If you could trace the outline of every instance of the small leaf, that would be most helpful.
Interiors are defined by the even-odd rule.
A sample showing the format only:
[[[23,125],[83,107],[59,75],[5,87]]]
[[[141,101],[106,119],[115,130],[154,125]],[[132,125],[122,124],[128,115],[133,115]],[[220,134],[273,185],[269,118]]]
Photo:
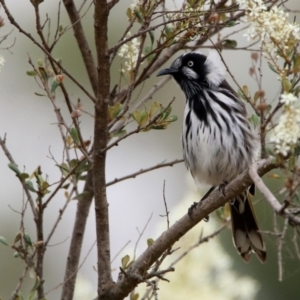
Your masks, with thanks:
[[[277,74],[278,74],[278,72],[274,66],[269,62],[268,61],[268,65],[271,70]]]
[[[154,36],[154,32],[152,30],[148,32],[151,40],[151,46],[153,46],[155,38]]]
[[[127,8],[126,13],[127,16],[130,21],[133,19],[133,14],[131,8]]]
[[[50,92],[53,94],[58,86],[61,84],[57,82],[58,81],[54,79],[52,83]]]
[[[233,20],[229,20],[231,21],[226,22],[226,26],[229,27],[235,26],[237,23],[237,22]]]
[[[28,234],[24,234],[24,240],[26,244],[26,246],[32,247],[32,244],[30,236]]]
[[[121,260],[122,268],[125,269],[126,269],[126,267],[130,259],[130,256],[129,255],[125,255]]]
[[[36,276],[36,280],[34,285],[30,292],[29,297],[28,295],[28,300],[32,300],[35,299],[35,295],[37,290],[40,285],[40,280],[39,276]]]
[[[80,143],[79,136],[76,128],[73,127],[72,129],[71,127],[70,134],[76,144],[79,145]]]
[[[71,169],[72,167],[72,169],[77,166],[78,162],[78,159],[73,159],[68,162],[68,163]]]
[[[149,113],[149,117],[152,118],[157,111],[160,106],[161,108],[161,104],[158,102],[156,101],[152,103]]]
[[[20,175],[19,173],[19,178],[23,181],[28,178],[29,178],[29,174],[25,173],[21,173]]]
[[[139,294],[137,293],[132,292],[130,295],[130,300],[138,300],[139,298]]]
[[[134,13],[134,14],[141,23],[143,22],[143,18],[139,11],[138,12],[135,8]]]
[[[4,237],[0,236],[0,243],[5,244],[3,245],[9,246],[8,242],[7,241]]]
[[[174,122],[178,120],[178,117],[175,115],[170,116],[168,119],[164,120],[167,121],[169,123]]]
[[[19,170],[17,165],[13,163],[9,163],[8,166],[11,170],[12,170],[18,175],[20,175],[21,174],[20,170]]]
[[[148,238],[150,239],[147,239],[147,245],[150,246],[154,243],[154,240],[152,238]]]
[[[141,115],[140,111],[137,110],[133,112],[132,115],[135,120],[138,124],[140,124],[140,120],[141,116],[139,115]]]
[[[259,122],[259,116],[258,118],[257,114],[252,114],[250,118],[250,122],[253,124],[254,128],[256,128]]]
[[[20,232],[16,235],[14,242],[14,244],[18,242],[21,238],[21,236],[22,236]]]
[[[38,74],[33,70],[29,70],[25,72],[27,73],[26,74],[29,76],[35,76]]]
[[[43,94],[42,94],[35,92],[34,94],[38,96],[45,97],[47,95]]]
[[[85,159],[84,161],[83,159],[82,163],[81,161],[75,172],[78,174],[88,171],[92,168],[92,163],[89,161]]]
[[[47,72],[46,72],[44,67],[42,66],[41,66],[38,68],[41,75],[45,82],[49,81],[48,80],[48,76]]]
[[[87,196],[91,194],[89,191],[85,191],[81,193],[72,198],[72,200],[80,200],[78,201],[82,200]]]
[[[33,192],[37,192],[34,188],[32,181],[28,180],[25,182],[25,183],[28,189]]]
[[[19,254],[16,250],[13,255],[16,259],[17,258],[19,257]]]
[[[141,126],[145,126],[147,124],[148,120],[148,114],[146,110],[143,110],[140,115],[140,121],[139,125]]]
[[[63,174],[63,175],[67,176],[68,175],[70,171],[68,165],[65,163],[60,164],[62,165],[57,165],[60,169]]]
[[[63,31],[63,25],[59,25],[58,29],[59,33],[62,33]]]
[[[223,48],[229,49],[233,49],[237,47],[237,42],[236,40],[226,39],[222,41],[222,44]]]
[[[291,89],[291,83],[287,78],[283,78],[282,83],[282,87],[283,85],[284,92],[289,93]]]

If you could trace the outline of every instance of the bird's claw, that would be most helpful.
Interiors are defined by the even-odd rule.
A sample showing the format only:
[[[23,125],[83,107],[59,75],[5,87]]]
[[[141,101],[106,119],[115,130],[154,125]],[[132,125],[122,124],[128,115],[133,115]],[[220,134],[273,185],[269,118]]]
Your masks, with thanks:
[[[221,193],[222,191],[223,196],[225,196],[225,189],[228,183],[225,179],[224,182],[221,184],[220,184],[218,188]]]
[[[194,202],[188,210],[188,217],[189,215],[190,219],[193,219],[192,216],[194,210],[197,206],[198,204],[201,205],[202,203],[200,199],[200,202]],[[209,220],[209,216],[206,216],[203,220],[206,222],[210,221]]]

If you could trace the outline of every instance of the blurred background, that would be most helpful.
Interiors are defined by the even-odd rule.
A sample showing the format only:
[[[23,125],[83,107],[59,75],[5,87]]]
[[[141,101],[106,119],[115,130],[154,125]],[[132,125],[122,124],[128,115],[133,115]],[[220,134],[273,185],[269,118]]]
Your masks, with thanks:
[[[197,249],[186,260],[178,264],[176,272],[169,276],[171,283],[161,283],[162,299],[198,299],[202,296],[206,299],[296,299],[299,292],[300,264],[294,253],[292,242],[283,245],[283,282],[278,282],[278,270],[276,241],[273,235],[265,235],[268,253],[267,263],[263,265],[254,257],[247,266],[234,250],[230,229],[225,229],[218,237]],[[32,70],[28,62],[29,55],[33,62],[43,58],[42,53],[26,38],[10,25],[1,7],[0,14],[5,20],[5,25],[1,30],[2,36],[14,30],[1,47],[5,48],[16,38],[15,44],[9,51],[0,50],[5,59],[5,64],[0,73],[0,136],[7,134],[7,146],[20,169],[30,174],[39,166],[51,182],[55,182],[61,175],[50,156],[50,152],[58,162],[62,161],[62,145],[53,108],[48,98],[36,96],[34,92],[43,93],[33,78],[26,75],[26,70]],[[133,250],[140,233],[150,219],[137,248],[137,255],[147,247],[147,238],[157,238],[166,227],[165,210],[163,199],[163,187],[165,181],[165,195],[169,210],[171,225],[184,214],[193,202],[199,199],[203,191],[197,191],[183,163],[171,167],[160,169],[108,187],[108,196],[111,228],[111,253],[112,259],[128,241],[130,243],[113,262],[114,278],[117,278],[121,257],[127,254],[133,257]],[[181,127],[184,104],[183,95],[171,80],[153,99],[166,105],[176,95],[172,113],[178,116],[178,121],[171,124],[167,130],[149,132],[131,136],[109,151],[107,163],[107,182],[160,163],[182,158],[181,145]],[[76,200],[70,203],[46,252],[45,265],[45,291],[53,291],[47,295],[47,299],[59,299],[61,290],[59,284],[63,281],[64,271],[75,216]],[[8,160],[0,149],[0,188],[1,192],[0,233],[12,244],[20,226],[20,215],[14,211],[21,211],[23,194],[19,181],[7,166]],[[90,299],[96,295],[97,272],[93,269],[97,264],[96,259],[94,210],[92,205],[85,235],[81,261],[88,255],[85,262],[79,271],[76,299]],[[72,31],[68,30],[58,44],[53,55],[63,60],[63,66],[78,80],[90,90],[85,70]],[[13,250],[0,244],[0,299],[8,299],[15,288],[24,268],[22,261],[13,257]],[[232,73],[241,85],[247,84],[251,92],[256,92],[256,85],[249,75],[251,64],[250,51],[224,51],[223,55]],[[18,23],[36,38],[34,9],[29,1],[6,0],[8,7]],[[121,2],[112,10],[109,27],[110,47],[118,41],[127,23],[126,8],[132,3],[126,0]],[[269,206],[258,193],[255,200],[255,207],[262,230],[273,231],[273,214]],[[210,222],[197,225],[189,236],[183,239],[181,247],[188,246],[196,242],[201,232],[205,235],[209,234],[221,225],[214,213]],[[50,204],[45,212],[45,235],[49,233],[65,201],[62,191]],[[263,86],[269,99],[276,99],[280,91],[280,86],[274,74],[263,64]],[[66,76],[65,82],[74,104],[80,98],[86,111],[93,112],[93,104]],[[46,13],[52,18],[52,28],[56,25],[58,1],[45,1],[40,5],[41,16],[45,17]],[[93,137],[93,118],[85,113],[80,119],[84,140]],[[82,21],[93,51],[93,13],[90,9]],[[25,221],[26,231],[35,242],[35,230],[31,212],[27,210]],[[138,89],[134,97],[140,98],[159,80],[154,75],[143,87]],[[118,57],[112,67],[112,86],[119,81],[120,60]],[[68,112],[62,96],[58,90],[56,97],[58,105],[69,123]],[[22,293],[25,297],[34,283],[33,279],[26,278]],[[61,19],[62,26],[68,25],[69,21],[62,4]],[[240,32],[236,38],[240,47],[247,44],[246,40]],[[289,1],[290,9],[297,9],[298,0]],[[275,192],[279,192],[281,182],[277,181],[272,188]],[[202,53],[207,53],[208,49],[199,49]],[[272,183],[266,175],[267,183]],[[79,6],[82,1],[75,1]],[[292,230],[288,235],[292,237]]]

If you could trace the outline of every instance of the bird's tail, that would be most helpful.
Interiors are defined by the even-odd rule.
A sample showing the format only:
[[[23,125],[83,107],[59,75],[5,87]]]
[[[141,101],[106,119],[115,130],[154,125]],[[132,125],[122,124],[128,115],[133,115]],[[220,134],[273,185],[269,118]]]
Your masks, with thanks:
[[[238,196],[236,198],[230,205],[232,225],[233,240],[237,250],[247,264],[250,260],[252,252],[255,252],[261,262],[265,264],[266,258],[266,248],[261,234],[258,226],[257,221],[252,205],[250,197],[251,188],[254,192],[254,186],[250,187],[250,192],[247,190]]]

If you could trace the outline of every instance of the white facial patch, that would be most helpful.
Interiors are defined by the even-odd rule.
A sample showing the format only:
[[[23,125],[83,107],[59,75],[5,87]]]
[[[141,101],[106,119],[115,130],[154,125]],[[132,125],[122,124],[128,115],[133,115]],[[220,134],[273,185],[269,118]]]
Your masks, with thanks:
[[[215,51],[210,51],[205,62],[205,65],[208,73],[206,76],[208,81],[211,86],[218,86],[225,79],[226,71],[226,70],[217,51],[213,50]]]
[[[182,73],[189,79],[197,80],[199,77],[197,73],[190,68],[185,66],[185,67],[182,68]]]
[[[181,67],[182,63],[182,56],[179,57],[172,63],[171,68],[178,69]]]

